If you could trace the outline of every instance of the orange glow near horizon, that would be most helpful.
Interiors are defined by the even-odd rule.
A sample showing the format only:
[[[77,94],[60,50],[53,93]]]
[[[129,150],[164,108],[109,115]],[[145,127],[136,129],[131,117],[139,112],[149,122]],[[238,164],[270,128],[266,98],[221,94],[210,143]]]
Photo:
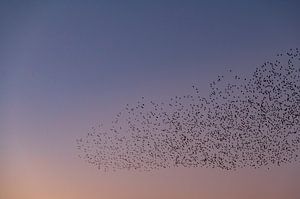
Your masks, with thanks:
[[[164,170],[146,173],[123,172],[109,173],[100,173],[93,168],[85,168],[84,170],[85,165],[77,166],[81,164],[73,165],[77,160],[68,160],[48,159],[36,156],[26,160],[16,161],[6,170],[4,179],[5,183],[1,191],[5,198],[14,199],[24,198],[25,199],[82,199],[87,197],[91,199],[103,198],[108,199],[126,198],[124,199],[139,198],[147,199],[154,198],[172,198],[177,199],[184,198],[199,199],[197,198],[213,199],[220,198],[229,199],[233,198],[258,199],[273,199],[292,198],[300,193],[296,186],[299,184],[300,174],[296,174],[297,167],[275,168],[271,170],[260,171],[248,170],[230,172],[208,169],[174,169]],[[21,152],[20,157],[26,155]],[[289,169],[289,174],[285,171]]]

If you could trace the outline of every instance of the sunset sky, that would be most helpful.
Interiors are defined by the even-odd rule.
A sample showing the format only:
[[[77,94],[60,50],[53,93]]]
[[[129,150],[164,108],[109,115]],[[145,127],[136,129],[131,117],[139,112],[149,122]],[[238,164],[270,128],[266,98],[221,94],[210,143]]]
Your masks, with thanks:
[[[92,126],[108,122],[128,103],[134,105],[141,96],[162,101],[176,95],[183,95],[191,91],[191,85],[197,85],[204,96],[207,94],[211,80],[231,69],[241,75],[249,75],[265,61],[274,59],[277,53],[292,48],[300,47],[300,2],[291,0],[251,0],[211,1],[191,0],[179,1],[175,0],[103,1],[72,1],[62,0],[40,1],[0,1],[0,199],[165,199],[169,198],[176,199],[242,199],[300,199],[300,161],[270,169],[242,169],[235,171],[225,171],[218,169],[196,168],[174,168],[148,172],[123,171],[103,173],[81,160],[76,149],[76,139],[85,135]]]

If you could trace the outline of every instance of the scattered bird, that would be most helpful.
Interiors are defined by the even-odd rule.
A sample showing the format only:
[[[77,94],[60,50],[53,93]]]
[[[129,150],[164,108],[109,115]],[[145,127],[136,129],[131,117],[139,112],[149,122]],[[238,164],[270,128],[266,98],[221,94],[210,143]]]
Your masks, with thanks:
[[[109,128],[105,129],[103,124],[91,128],[86,137],[77,139],[77,147],[80,151],[80,157],[100,170],[105,171],[115,171],[125,169],[143,171],[149,171],[157,169],[176,167],[195,167],[216,168],[231,170],[248,167],[256,169],[264,167],[269,169],[273,166],[278,166],[298,160],[300,141],[300,56],[298,48],[279,54],[274,62],[268,61],[257,68],[250,77],[242,77],[233,74],[231,69],[228,77],[220,76],[210,84],[210,94],[206,97],[201,96],[198,88],[193,84],[194,93],[182,96],[176,96],[165,102],[147,101],[144,96],[136,105],[127,105],[112,120]]]

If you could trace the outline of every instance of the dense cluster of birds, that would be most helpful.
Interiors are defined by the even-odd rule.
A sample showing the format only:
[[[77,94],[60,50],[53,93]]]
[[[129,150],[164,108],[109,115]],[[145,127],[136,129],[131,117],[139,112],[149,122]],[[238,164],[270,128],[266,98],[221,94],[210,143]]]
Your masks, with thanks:
[[[216,80],[210,83],[210,92],[208,96],[204,97],[200,95],[200,91],[197,87],[193,86],[194,93],[182,96],[176,96],[164,102],[147,101],[144,97],[134,105],[127,104],[123,110],[117,114],[111,123],[109,128],[105,129],[103,125],[92,127],[86,136],[77,140],[77,146],[80,151],[80,157],[103,171],[113,171],[123,169],[145,171],[150,171],[156,169],[175,167],[196,167],[219,168],[229,170],[248,167],[255,168],[278,166],[298,160],[300,141],[300,57],[298,48],[277,55],[276,61],[268,61],[260,66],[247,78],[236,75],[230,70],[228,77],[218,76]]]

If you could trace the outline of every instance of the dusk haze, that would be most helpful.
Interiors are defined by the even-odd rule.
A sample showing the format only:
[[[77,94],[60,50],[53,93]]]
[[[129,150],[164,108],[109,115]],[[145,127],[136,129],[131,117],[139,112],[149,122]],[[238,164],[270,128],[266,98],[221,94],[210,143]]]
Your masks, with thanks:
[[[2,0],[0,4],[0,199],[300,199],[300,193],[300,0],[231,0],[225,1],[209,0],[141,0],[115,1],[73,0],[29,1]]]

